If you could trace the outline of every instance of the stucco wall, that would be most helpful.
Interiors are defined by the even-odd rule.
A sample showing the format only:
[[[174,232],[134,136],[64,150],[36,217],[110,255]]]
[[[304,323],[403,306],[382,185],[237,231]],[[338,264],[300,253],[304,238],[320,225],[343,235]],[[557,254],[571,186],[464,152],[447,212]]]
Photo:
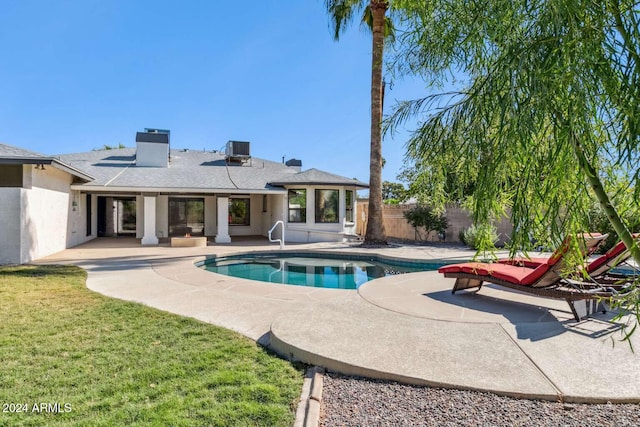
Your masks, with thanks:
[[[137,142],[136,155],[136,166],[151,167],[161,167],[168,168],[169,144],[161,143]]]
[[[16,264],[20,263],[21,224],[21,200],[23,189],[19,188],[0,188],[0,224],[0,265],[5,264]]]
[[[66,247],[71,247],[76,246],[92,239],[97,236],[96,224],[97,220],[97,210],[96,199],[92,195],[91,218],[91,234],[87,234],[87,199],[86,194],[82,194],[78,191],[70,191],[70,206],[68,206],[68,222]]]
[[[265,221],[267,222],[267,226],[264,234],[268,236],[268,230],[278,221],[284,221],[285,217],[284,210],[285,196],[277,194],[269,197],[268,205],[269,209],[269,217]],[[282,227],[278,226],[274,231],[272,235],[272,239],[280,239],[282,234]]]
[[[21,201],[22,216],[21,221],[21,262],[24,263],[65,249],[85,242],[93,238],[95,234],[86,236],[86,206],[79,192],[71,192],[69,187],[72,181],[72,176],[67,173],[50,166],[43,170],[33,170],[31,174],[31,182],[32,188],[23,190]]]
[[[34,170],[31,190],[25,190],[21,202],[21,208],[23,213],[21,225],[22,230],[21,243],[21,262],[27,262],[33,259],[48,255],[65,249],[67,245],[67,238],[73,234],[77,234],[77,230],[71,227],[77,227],[77,218],[70,215],[71,203],[70,190],[71,176],[48,166],[46,170]]]

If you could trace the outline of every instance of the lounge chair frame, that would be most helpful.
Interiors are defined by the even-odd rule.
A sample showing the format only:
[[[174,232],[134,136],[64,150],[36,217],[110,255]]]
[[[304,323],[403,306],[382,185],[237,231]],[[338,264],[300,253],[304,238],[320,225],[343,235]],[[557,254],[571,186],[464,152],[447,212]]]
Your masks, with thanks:
[[[500,286],[541,297],[566,300],[576,321],[581,321],[581,316],[575,306],[575,301],[585,301],[586,316],[598,311],[605,311],[604,307],[600,302],[605,299],[609,299],[615,294],[615,290],[603,288],[603,284],[563,280],[561,272],[566,266],[564,258],[570,240],[566,239],[551,258],[556,258],[556,262],[549,264],[549,269],[533,283],[526,285],[502,279],[490,274],[482,274],[460,271],[444,272],[444,277],[457,279],[451,293],[455,294],[458,290],[473,289],[480,290],[485,281]],[[608,236],[606,235],[590,235],[584,242],[586,255]],[[519,269],[528,267],[515,267]]]
[[[476,288],[476,292],[480,290],[485,282],[541,297],[566,300],[576,321],[580,321],[582,317],[587,316],[597,311],[606,311],[599,302],[604,299],[612,297],[613,293],[602,288],[601,284],[593,283],[580,283],[581,288],[574,288],[570,284],[561,282],[560,277],[557,283],[544,287],[540,287],[528,286],[510,282],[498,278],[462,272],[444,273],[444,277],[449,278],[457,278],[452,291],[454,295],[457,291]],[[581,317],[576,308],[575,301],[590,300],[594,303],[586,306],[586,314]]]

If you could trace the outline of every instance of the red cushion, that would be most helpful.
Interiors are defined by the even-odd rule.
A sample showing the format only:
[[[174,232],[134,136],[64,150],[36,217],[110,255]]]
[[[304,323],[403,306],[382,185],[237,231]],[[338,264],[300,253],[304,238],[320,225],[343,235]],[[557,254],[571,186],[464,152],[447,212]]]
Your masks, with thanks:
[[[498,260],[498,263],[503,264],[519,266],[522,266],[530,268],[535,268],[541,264],[545,264],[549,262],[550,258],[546,257],[533,257],[529,258],[523,257],[515,257],[517,258],[502,259]]]
[[[447,273],[453,273],[462,272],[461,268],[462,264],[450,264],[452,265],[447,265],[443,266],[438,269],[438,272],[442,274]]]
[[[490,264],[474,262],[465,263],[448,265],[439,268],[438,272],[443,274],[446,273],[454,273],[463,272],[473,274],[484,275],[488,275],[488,269],[485,267]]]
[[[531,268],[516,266],[501,264],[494,264],[491,272],[491,276],[506,281],[523,285],[529,285],[533,284],[549,270],[550,266],[547,264],[541,264],[535,268]]]
[[[593,272],[599,268],[608,261],[609,258],[608,258],[607,254],[604,254],[599,257],[588,263],[586,268],[588,273],[592,273]]]
[[[616,257],[623,253],[627,249],[624,243],[624,242],[621,241],[604,254],[608,260]]]
[[[462,265],[462,272],[484,276],[490,276],[491,267],[495,264],[481,263],[475,262],[471,262]]]

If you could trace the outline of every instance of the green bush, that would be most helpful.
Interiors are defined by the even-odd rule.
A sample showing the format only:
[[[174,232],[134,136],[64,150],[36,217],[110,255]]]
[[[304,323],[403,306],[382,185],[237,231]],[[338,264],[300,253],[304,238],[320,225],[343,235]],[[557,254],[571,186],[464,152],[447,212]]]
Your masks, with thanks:
[[[461,232],[461,241],[466,245],[476,250],[490,250],[495,249],[495,245],[499,239],[496,227],[491,224],[480,224],[476,225],[474,224]]]
[[[465,245],[468,245],[465,238],[465,233],[466,229],[463,229],[459,231],[458,236],[459,241]]]
[[[438,214],[429,207],[428,206],[416,205],[416,206],[404,212],[404,217],[407,219],[408,223],[414,227],[420,238],[422,238],[419,230],[422,228],[425,232],[425,239],[431,231],[435,231],[440,234],[444,233],[448,226],[448,221],[444,214]]]
[[[589,216],[589,232],[598,232],[604,234],[608,233],[609,235],[605,242],[599,246],[596,252],[600,254],[604,253],[614,246],[619,240],[618,236],[602,208],[598,204],[591,209]],[[626,212],[626,214],[622,214],[622,220],[630,226],[630,231],[635,232],[639,232],[638,220],[633,212]]]

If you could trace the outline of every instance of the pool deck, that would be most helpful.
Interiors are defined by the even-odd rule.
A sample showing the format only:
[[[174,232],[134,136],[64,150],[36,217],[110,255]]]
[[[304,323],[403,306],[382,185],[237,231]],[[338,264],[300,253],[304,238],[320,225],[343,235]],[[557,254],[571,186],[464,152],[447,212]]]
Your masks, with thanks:
[[[284,356],[345,373],[426,385],[489,391],[503,395],[571,402],[640,402],[640,354],[632,352],[627,343],[621,342],[621,324],[611,323],[612,314],[600,314],[580,322],[574,322],[566,302],[535,297],[487,285],[478,293],[462,292],[451,295],[452,279],[446,279],[436,272],[420,272],[374,280],[353,291],[270,284],[214,274],[195,267],[194,262],[206,256],[279,249],[261,240],[243,240],[227,245],[179,248],[162,245],[154,247],[139,246],[139,240],[126,239],[99,239],[39,260],[38,263],[65,263],[78,265],[88,271],[87,288],[108,296],[139,303],[228,328],[270,347]],[[456,247],[406,246],[378,249],[354,248],[347,244],[321,244],[287,245],[286,249],[375,254],[393,258],[428,261],[437,260],[457,261],[470,259],[474,252]],[[640,332],[631,337],[635,348],[640,348]]]

